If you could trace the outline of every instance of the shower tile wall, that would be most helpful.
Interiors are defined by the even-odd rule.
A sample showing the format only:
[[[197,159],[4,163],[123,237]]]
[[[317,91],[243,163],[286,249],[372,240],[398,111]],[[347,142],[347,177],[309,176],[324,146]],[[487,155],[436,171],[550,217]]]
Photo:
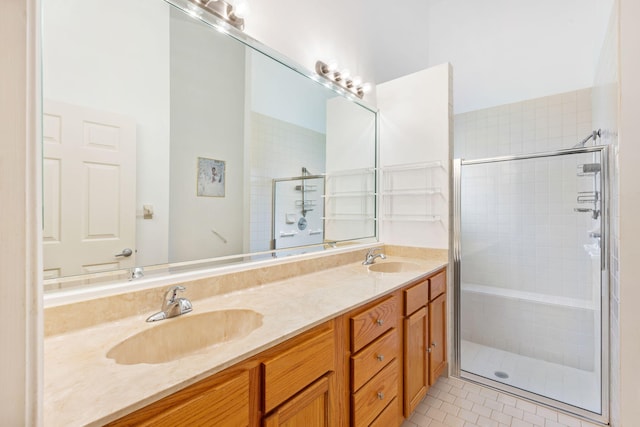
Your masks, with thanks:
[[[454,115],[454,158],[470,159],[556,150],[571,147],[588,135],[592,130],[592,119],[591,88],[555,95]]]
[[[270,250],[272,219],[272,178],[278,178],[300,176],[302,166],[306,167],[313,174],[323,174],[325,169],[325,135],[321,133],[258,113],[251,112],[251,139],[250,143],[251,159],[250,244],[249,252]]]
[[[467,236],[463,272],[462,338],[481,344],[582,369],[593,369],[598,361],[594,356],[597,336],[593,310],[583,308],[591,306],[598,297],[591,284],[598,267],[595,258],[592,266],[583,245],[593,243],[585,231],[597,226],[588,213],[575,214],[577,191],[589,189],[593,180],[576,176],[577,164],[591,162],[589,155],[578,160],[564,158],[486,165],[466,166],[463,176],[463,234]],[[591,89],[577,91],[463,114],[455,115],[454,151],[456,156],[467,159],[548,151],[571,147],[591,133]]]

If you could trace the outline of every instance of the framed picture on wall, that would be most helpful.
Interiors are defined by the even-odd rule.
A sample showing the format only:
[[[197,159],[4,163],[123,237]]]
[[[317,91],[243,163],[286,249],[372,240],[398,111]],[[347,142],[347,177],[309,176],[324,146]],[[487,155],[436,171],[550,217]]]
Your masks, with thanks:
[[[225,197],[225,161],[213,159],[198,157],[197,168],[197,196],[208,197]]]

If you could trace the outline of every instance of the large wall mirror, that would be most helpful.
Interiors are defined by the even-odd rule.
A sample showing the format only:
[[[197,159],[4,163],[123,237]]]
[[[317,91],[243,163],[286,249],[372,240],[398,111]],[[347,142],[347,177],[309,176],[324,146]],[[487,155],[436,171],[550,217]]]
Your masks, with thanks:
[[[42,48],[43,78],[43,223],[45,283],[49,289],[59,288],[66,278],[98,277],[106,272],[126,272],[135,267],[193,265],[200,260],[255,259],[257,253],[269,257],[274,249],[322,247],[328,242],[375,238],[376,110],[325,85],[247,37],[232,36],[162,0],[43,0]]]

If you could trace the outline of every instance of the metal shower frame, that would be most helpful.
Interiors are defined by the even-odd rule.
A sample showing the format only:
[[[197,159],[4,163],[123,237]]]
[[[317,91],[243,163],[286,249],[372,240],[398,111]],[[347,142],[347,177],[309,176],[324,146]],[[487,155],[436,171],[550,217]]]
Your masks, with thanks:
[[[610,378],[609,365],[609,244],[609,145],[600,145],[531,154],[505,156],[472,160],[454,159],[452,166],[453,175],[452,186],[452,210],[453,214],[452,223],[453,230],[452,237],[453,295],[454,316],[452,364],[451,372],[453,376],[481,384],[485,386],[523,398],[548,407],[563,411],[587,420],[605,424],[609,422],[609,382]],[[600,414],[552,399],[467,372],[462,373],[460,344],[461,340],[460,312],[461,306],[461,195],[461,178],[462,166],[478,164],[503,162],[561,156],[587,153],[600,153],[601,169],[600,173],[601,233],[601,297],[601,410]]]

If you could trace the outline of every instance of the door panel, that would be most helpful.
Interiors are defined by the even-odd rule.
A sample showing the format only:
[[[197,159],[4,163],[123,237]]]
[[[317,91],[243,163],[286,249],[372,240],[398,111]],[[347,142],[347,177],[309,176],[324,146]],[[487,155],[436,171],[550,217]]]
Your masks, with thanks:
[[[135,243],[136,125],[130,118],[121,115],[53,101],[45,101],[43,121],[43,149],[44,153],[43,170],[43,234],[44,268],[49,277],[66,276],[113,269],[114,265],[121,269],[135,266]],[[126,248],[132,248],[134,252],[130,257],[114,257]]]

